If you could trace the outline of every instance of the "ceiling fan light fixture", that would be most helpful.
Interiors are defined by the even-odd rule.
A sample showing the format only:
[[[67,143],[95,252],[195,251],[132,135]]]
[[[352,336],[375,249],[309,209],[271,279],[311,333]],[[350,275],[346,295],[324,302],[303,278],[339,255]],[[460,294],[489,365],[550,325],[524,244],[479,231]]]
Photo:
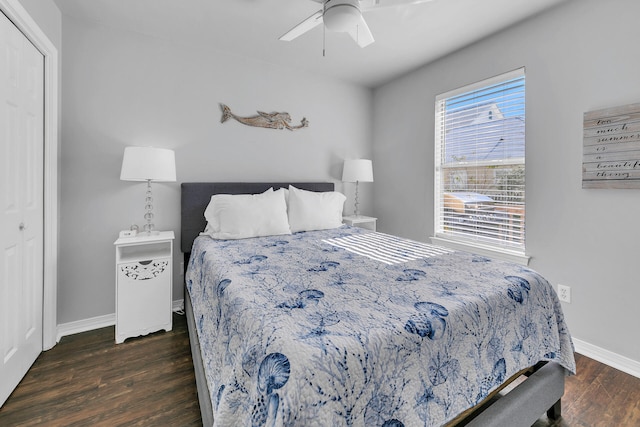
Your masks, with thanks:
[[[353,1],[346,1],[335,4],[331,4],[327,2],[328,7],[325,8],[323,16],[324,23],[326,28],[331,31],[346,32],[354,28],[359,22],[361,18],[361,12],[358,6],[358,0]]]

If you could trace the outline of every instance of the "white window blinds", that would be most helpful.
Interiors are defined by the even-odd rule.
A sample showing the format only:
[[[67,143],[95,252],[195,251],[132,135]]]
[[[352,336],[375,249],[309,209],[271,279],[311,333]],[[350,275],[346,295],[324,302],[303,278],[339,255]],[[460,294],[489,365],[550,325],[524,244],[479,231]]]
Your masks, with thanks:
[[[524,69],[519,69],[436,97],[435,159],[435,236],[524,253],[525,233],[525,80]]]

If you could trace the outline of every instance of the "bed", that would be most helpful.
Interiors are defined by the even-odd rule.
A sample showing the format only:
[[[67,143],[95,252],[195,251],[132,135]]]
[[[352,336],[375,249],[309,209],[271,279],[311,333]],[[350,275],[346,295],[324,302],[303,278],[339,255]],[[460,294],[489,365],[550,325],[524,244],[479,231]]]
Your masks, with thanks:
[[[213,194],[258,194],[270,189],[288,188],[289,183],[182,183],[181,249],[185,254],[185,304],[203,423],[208,425],[346,425],[411,426],[415,425],[530,426],[544,413],[559,419],[565,374],[575,373],[572,344],[556,294],[544,278],[525,267],[347,226],[322,230],[235,240],[216,240],[199,234],[208,226],[203,214]],[[332,192],[332,183],[293,183],[293,187],[316,192]],[[502,398],[496,398],[496,392],[524,374],[529,376]]]

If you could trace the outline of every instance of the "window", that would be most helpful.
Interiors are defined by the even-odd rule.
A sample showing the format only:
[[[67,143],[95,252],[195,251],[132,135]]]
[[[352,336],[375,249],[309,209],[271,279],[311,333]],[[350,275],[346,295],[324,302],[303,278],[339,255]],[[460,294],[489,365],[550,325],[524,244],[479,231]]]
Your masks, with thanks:
[[[435,237],[478,247],[524,255],[525,247],[525,82],[524,69],[520,69],[443,94],[436,98],[435,155]]]

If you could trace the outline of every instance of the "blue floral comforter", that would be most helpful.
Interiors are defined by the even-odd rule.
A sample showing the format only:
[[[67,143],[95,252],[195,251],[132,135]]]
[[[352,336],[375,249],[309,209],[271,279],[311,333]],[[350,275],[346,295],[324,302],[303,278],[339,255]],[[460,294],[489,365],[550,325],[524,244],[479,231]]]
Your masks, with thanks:
[[[232,241],[217,241],[203,235],[195,240],[186,278],[196,320],[216,426],[438,426],[479,402],[511,375],[543,359],[558,362],[570,372],[575,372],[572,344],[556,294],[548,282],[531,269],[462,252],[436,251],[401,262],[384,263],[362,252],[330,243],[371,232],[345,226],[338,229]],[[406,248],[400,244],[389,251],[403,254]]]

